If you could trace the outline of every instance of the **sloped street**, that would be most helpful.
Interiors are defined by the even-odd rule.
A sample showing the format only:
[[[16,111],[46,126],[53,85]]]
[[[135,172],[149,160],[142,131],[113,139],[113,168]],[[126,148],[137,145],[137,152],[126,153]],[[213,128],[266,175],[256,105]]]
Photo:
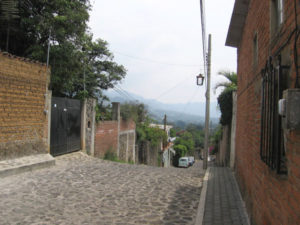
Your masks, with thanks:
[[[162,168],[138,165],[121,164],[89,157],[81,153],[73,153],[56,158],[56,166],[1,179],[0,186],[0,224],[128,224],[194,224],[201,190],[201,181],[203,174],[201,162],[197,162],[194,166],[187,169],[171,168]]]

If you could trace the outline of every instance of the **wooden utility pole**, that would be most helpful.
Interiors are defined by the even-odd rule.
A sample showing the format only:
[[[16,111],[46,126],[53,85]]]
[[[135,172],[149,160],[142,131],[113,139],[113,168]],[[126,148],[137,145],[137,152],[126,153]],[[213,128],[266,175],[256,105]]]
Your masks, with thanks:
[[[209,135],[209,130],[210,112],[210,91],[211,73],[211,34],[209,34],[208,45],[207,65],[207,79],[206,98],[206,104],[205,123],[205,135],[204,152],[203,169],[207,169],[208,153]]]

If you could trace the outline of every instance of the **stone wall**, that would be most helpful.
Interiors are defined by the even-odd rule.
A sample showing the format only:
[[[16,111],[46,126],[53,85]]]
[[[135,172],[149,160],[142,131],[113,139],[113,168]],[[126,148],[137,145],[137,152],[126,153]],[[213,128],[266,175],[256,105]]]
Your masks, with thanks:
[[[95,118],[96,114],[95,116],[96,110],[95,112],[96,103],[96,99],[88,98],[90,99],[85,99],[84,103],[83,101],[82,114],[82,150],[83,150],[89,155],[94,155],[94,150],[95,132],[95,122],[96,124]]]
[[[33,62],[27,59],[16,57],[12,55],[0,52],[0,138],[0,160],[24,156],[32,154],[44,153],[49,152],[48,121],[49,109],[49,95],[47,90],[50,76],[45,65],[37,62]]]
[[[217,153],[216,157],[216,161],[217,165],[222,166],[227,166],[229,165],[230,149],[230,125],[227,125],[222,127],[222,137],[219,144],[219,150]]]
[[[295,34],[295,15],[294,11],[295,7],[293,0],[288,0],[284,1],[284,18],[283,23],[280,27],[277,35],[272,35],[270,31],[270,12],[272,1],[251,0],[249,4],[249,9],[243,32],[242,39],[238,48],[238,81],[237,104],[236,147],[236,156],[235,166],[236,176],[244,198],[252,224],[264,225],[267,224],[277,225],[286,224],[300,224],[300,219],[299,215],[300,209],[300,130],[285,130],[285,140],[287,167],[288,171],[287,175],[279,175],[262,161],[260,155],[261,131],[261,72],[270,56],[274,56],[278,53],[283,54],[282,63],[289,66],[289,72],[285,74],[287,88],[294,88],[296,80],[296,70],[294,61]],[[258,61],[256,66],[252,61],[253,57],[253,38],[257,33],[258,49]],[[297,3],[298,24],[300,24],[300,6],[298,0]],[[298,50],[298,55],[300,55],[300,37],[296,43]]]
[[[151,142],[147,141],[145,141],[138,144],[138,162],[139,164],[143,164],[151,166],[161,166],[161,147],[163,146],[159,145],[155,146],[151,145]]]

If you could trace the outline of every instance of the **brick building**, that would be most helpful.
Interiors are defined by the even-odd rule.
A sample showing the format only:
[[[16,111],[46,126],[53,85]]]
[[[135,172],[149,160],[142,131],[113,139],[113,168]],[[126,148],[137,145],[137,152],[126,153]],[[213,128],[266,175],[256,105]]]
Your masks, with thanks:
[[[300,0],[236,0],[225,45],[237,48],[237,62],[238,66],[237,71],[238,77],[235,160],[235,166],[236,176],[243,195],[252,224],[276,225],[283,224],[300,224],[300,151],[299,106],[300,100],[299,95],[300,79],[299,75],[300,55],[300,33],[299,29],[300,21]],[[278,107],[279,100],[284,98],[287,102],[281,102],[286,110],[281,111],[282,107]]]

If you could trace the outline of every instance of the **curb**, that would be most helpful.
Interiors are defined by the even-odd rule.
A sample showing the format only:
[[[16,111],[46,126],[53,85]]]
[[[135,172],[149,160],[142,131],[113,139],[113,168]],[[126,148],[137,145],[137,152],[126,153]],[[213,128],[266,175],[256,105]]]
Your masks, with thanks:
[[[206,194],[207,190],[208,180],[210,172],[210,168],[209,167],[206,171],[205,175],[203,179],[203,184],[200,197],[197,213],[195,225],[202,225],[204,216],[205,206]]]
[[[40,154],[38,155],[28,156],[15,159],[0,161],[0,178],[2,178],[22,173],[39,169],[50,167],[55,165],[55,159],[49,154]]]
[[[242,213],[244,220],[245,225],[249,225],[251,224],[250,221],[247,211],[246,205],[242,197],[240,189],[235,176],[235,173],[232,169],[231,172],[232,174],[234,179],[233,180],[234,185],[238,191],[238,196],[242,203]]]

